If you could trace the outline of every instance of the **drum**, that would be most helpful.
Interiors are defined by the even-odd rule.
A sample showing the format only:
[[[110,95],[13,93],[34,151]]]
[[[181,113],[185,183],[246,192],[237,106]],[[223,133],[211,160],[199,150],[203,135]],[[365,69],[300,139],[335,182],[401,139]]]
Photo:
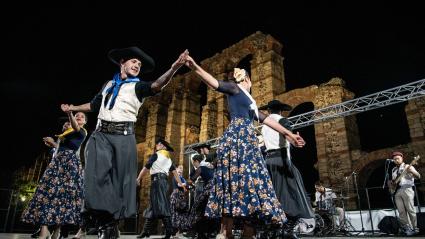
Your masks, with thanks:
[[[321,214],[315,213],[315,224],[314,235],[317,236],[323,235],[323,233],[325,225],[323,218],[319,215]]]
[[[299,234],[304,235],[310,235],[314,234],[314,232],[316,225],[316,218],[301,218],[299,219],[298,219],[296,224],[293,230]],[[319,218],[318,220],[320,220]]]
[[[314,235],[317,236],[328,236],[335,235],[335,233],[336,233],[333,219],[333,215],[327,211],[319,211],[319,213],[315,213],[316,229],[315,227]]]
[[[328,198],[330,199],[321,200],[317,202],[317,208],[319,212],[323,212],[334,213],[335,211],[335,206],[334,202],[332,198]]]

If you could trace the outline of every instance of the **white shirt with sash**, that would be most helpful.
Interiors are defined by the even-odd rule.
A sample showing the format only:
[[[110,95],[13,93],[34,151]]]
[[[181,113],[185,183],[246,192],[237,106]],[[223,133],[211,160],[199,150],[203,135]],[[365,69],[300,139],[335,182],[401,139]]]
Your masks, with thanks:
[[[171,159],[170,156],[169,152],[165,150],[160,150],[156,152],[156,156],[157,157],[153,156],[154,161],[150,159],[147,165],[151,163],[151,166],[146,166],[149,170],[150,168],[150,173],[151,175],[159,173],[163,173],[164,174],[169,175],[169,172],[174,170],[175,168]]]
[[[140,102],[136,94],[135,89],[137,82],[132,82],[123,84],[120,89],[116,98],[114,106],[112,109],[109,109],[110,99],[105,108],[104,106],[104,102],[107,94],[106,90],[112,86],[112,80],[106,84],[103,90],[102,95],[102,101],[98,116],[98,120],[103,120],[111,122],[136,122],[139,109],[142,106],[143,102]]]

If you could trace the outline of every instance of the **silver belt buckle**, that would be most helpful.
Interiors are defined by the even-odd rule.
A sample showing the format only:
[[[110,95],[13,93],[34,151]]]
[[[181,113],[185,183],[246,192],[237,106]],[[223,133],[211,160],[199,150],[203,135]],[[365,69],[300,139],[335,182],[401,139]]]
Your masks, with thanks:
[[[107,127],[107,129],[109,132],[113,132],[114,128],[114,125],[112,124],[108,124]]]

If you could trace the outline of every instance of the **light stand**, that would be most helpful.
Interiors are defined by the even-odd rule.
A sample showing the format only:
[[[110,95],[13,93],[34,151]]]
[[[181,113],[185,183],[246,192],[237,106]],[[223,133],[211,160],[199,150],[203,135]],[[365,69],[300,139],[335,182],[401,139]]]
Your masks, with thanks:
[[[359,209],[360,216],[362,228],[361,232],[363,233],[365,232],[364,227],[362,215],[361,204],[359,193],[357,182],[357,176],[356,172],[353,171],[352,175],[354,176],[354,182],[356,190],[357,197]]]

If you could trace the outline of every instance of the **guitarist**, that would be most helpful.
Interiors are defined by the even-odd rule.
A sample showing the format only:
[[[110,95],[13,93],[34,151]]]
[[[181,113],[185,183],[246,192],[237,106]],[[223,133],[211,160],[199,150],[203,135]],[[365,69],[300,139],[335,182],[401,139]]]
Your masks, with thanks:
[[[414,206],[414,192],[412,188],[414,185],[414,178],[420,179],[420,175],[415,168],[411,165],[404,163],[403,153],[399,152],[393,152],[392,155],[393,162],[395,163],[396,167],[393,168],[392,173],[392,178],[394,182],[397,178],[397,177],[401,176],[398,185],[394,185],[396,189],[394,198],[397,209],[399,213],[400,221],[405,234],[408,236],[414,235],[416,226],[417,226],[416,213]],[[406,170],[405,174],[402,172]]]

